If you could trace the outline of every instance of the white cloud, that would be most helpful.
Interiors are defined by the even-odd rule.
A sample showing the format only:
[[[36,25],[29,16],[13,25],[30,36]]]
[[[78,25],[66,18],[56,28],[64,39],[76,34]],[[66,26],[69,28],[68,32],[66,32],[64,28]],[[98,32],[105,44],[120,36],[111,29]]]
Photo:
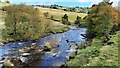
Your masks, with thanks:
[[[93,4],[99,4],[97,3],[104,1],[102,0],[77,0],[80,2],[92,2],[91,7],[92,5]],[[118,3],[120,0],[110,0],[110,2],[113,2],[113,6],[118,6]]]
[[[30,2],[37,1],[38,3],[38,1],[42,3],[43,2],[53,2],[51,3],[56,2],[91,2],[91,7],[93,3],[94,4],[99,4],[97,3],[104,1],[102,0],[25,0],[26,2]],[[109,1],[113,2],[113,6],[118,6],[118,3],[120,0],[111,0]],[[8,1],[15,2],[13,1],[18,2],[24,2],[24,0],[10,0]],[[3,1],[7,1],[5,0],[0,0]]]

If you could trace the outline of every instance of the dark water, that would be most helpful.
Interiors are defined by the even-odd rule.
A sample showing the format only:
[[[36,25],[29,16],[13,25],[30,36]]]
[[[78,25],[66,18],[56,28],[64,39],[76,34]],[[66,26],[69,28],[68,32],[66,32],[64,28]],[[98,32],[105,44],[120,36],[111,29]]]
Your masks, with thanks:
[[[30,61],[34,62],[32,62],[25,65],[32,66],[60,66],[60,65],[65,63],[68,59],[69,61],[69,57],[71,53],[76,51],[76,49],[75,48],[83,42],[85,42],[84,36],[83,38],[81,35],[81,34],[85,34],[86,33],[86,29],[84,28],[73,28],[73,29],[63,33],[55,34],[48,36],[47,36],[43,38],[39,38],[36,42],[37,45],[41,47],[45,46],[43,45],[47,43],[49,43],[52,47],[53,45],[53,47],[52,51],[48,52],[45,52],[45,53],[41,55],[37,55],[39,57],[42,57],[38,60],[35,60],[36,61],[33,61],[34,59],[36,58],[36,55],[31,57],[33,60],[29,57],[26,58],[29,59],[28,62]],[[32,44],[32,41],[27,41],[23,42],[14,42],[3,45],[5,46],[0,46],[0,58],[5,57],[6,59],[4,61],[11,57],[16,56],[20,58],[17,52],[18,49],[25,47],[27,47]],[[8,56],[5,56],[5,55],[9,50],[10,52],[10,49],[12,54]],[[0,64],[2,65],[1,61]]]

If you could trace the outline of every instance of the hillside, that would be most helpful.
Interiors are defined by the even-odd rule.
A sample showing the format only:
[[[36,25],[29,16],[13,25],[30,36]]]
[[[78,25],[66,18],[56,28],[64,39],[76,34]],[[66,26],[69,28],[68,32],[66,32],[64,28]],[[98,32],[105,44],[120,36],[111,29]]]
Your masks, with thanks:
[[[89,46],[84,49],[80,49],[80,53],[73,59],[69,61],[65,64],[67,64],[67,66],[75,66],[73,65],[80,66],[118,66],[119,65],[118,60],[118,42],[119,38],[118,40],[119,32],[120,32],[119,30],[116,34],[112,35],[111,36],[111,37],[109,41],[106,46],[102,46],[102,42],[101,41],[103,40],[98,39],[94,39],[94,41],[89,45],[91,46]],[[112,43],[112,44],[109,43],[113,42]],[[69,67],[71,68],[73,67]]]
[[[70,22],[74,22],[75,21],[77,16],[81,16],[79,17],[83,18],[88,14],[82,13],[70,12],[57,9],[46,8],[38,7],[39,11],[40,9],[40,14],[42,14],[42,15],[46,12],[50,13],[49,14],[49,17],[52,16],[57,20],[61,20],[61,19],[65,13],[66,14],[67,14]]]

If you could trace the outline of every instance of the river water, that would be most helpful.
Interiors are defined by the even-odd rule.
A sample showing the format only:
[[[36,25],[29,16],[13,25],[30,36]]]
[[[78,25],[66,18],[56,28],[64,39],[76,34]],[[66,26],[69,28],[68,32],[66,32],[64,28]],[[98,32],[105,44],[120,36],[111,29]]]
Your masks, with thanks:
[[[24,57],[23,59],[23,57],[20,58],[18,52],[17,51],[17,50],[22,48],[27,47],[33,43],[33,41],[16,42],[13,42],[5,44],[2,46],[0,46],[0,58],[3,58],[4,56],[5,60],[1,61],[0,62],[1,67],[3,63],[4,62],[9,58],[15,56],[19,57],[19,58],[25,60],[26,58],[29,60],[25,61],[27,63],[24,63],[26,67],[27,66],[37,66],[35,67],[44,66],[60,66],[66,62],[68,59],[69,61],[69,57],[71,53],[76,52],[76,47],[82,43],[85,42],[85,38],[82,36],[81,35],[81,34],[85,34],[86,32],[86,28],[74,28],[66,32],[62,33],[55,34],[47,36],[46,37],[37,39],[35,43],[37,44],[35,45],[42,47],[47,43],[48,43],[53,47],[52,51],[45,52],[41,54],[36,55],[29,57],[31,56],[27,57]],[[7,56],[9,55],[5,56],[5,54],[9,52],[10,51],[11,51],[11,55]],[[41,58],[38,60],[33,60],[37,57],[36,56]],[[32,62],[29,62],[30,61]]]

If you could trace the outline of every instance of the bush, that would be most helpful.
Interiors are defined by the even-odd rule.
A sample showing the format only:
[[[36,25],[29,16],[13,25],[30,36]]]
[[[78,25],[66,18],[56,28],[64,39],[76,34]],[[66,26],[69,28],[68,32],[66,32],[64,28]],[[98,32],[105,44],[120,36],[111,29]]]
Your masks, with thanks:
[[[33,7],[24,5],[12,5],[10,6],[4,7],[5,11],[6,9],[5,24],[6,28],[4,29],[2,33],[3,37],[5,40],[10,40],[8,41],[13,40],[11,41],[20,40],[32,40],[43,36],[44,34],[44,26],[43,28],[44,24],[43,25],[44,21],[39,15],[38,16],[39,10],[37,10]]]
[[[70,25],[70,22],[68,20],[68,15],[66,13],[62,18],[62,23],[65,24]]]
[[[77,17],[74,23],[75,25],[80,26],[81,24],[81,17],[77,16]]]

